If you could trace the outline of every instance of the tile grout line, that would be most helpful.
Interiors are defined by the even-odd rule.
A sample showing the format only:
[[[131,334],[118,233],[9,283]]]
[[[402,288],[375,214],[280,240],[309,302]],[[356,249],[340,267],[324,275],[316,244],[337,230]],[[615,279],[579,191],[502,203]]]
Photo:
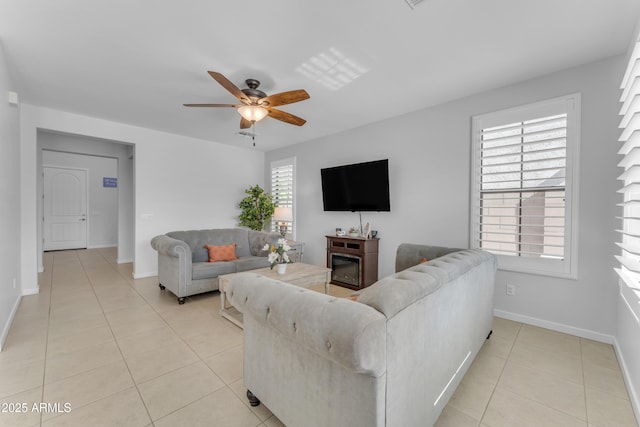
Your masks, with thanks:
[[[55,260],[55,253],[51,253],[51,273],[49,277],[49,300],[47,318],[47,330],[45,336],[44,366],[43,368],[42,383],[41,402],[44,402],[45,387],[45,383],[47,364],[48,345],[51,317],[52,312],[51,308],[52,304],[53,288],[53,280]],[[43,414],[44,413],[40,412],[39,417],[39,425],[42,426],[43,420]]]
[[[588,410],[587,390],[590,389],[605,394],[611,398],[625,400],[631,404],[630,397],[626,382],[622,378],[623,384],[623,388],[625,392],[625,396],[621,396],[595,384],[589,385],[587,384],[585,372],[585,362],[582,343],[589,339],[580,338],[581,361],[585,396],[585,407],[587,410],[587,422],[589,417]],[[610,372],[621,373],[620,363],[614,350],[615,361],[618,366],[618,370],[612,369],[608,366],[599,366],[599,368]],[[640,425],[639,420],[636,419],[635,414],[632,407],[631,409],[631,413],[634,418],[636,425]],[[595,427],[595,424],[592,425]]]
[[[580,347],[580,355],[581,371],[583,383],[584,402],[585,406],[585,415],[587,426],[590,425],[589,422],[588,399],[587,401],[587,384],[585,374],[584,364],[583,343],[583,339],[579,337]]]
[[[546,403],[528,396],[524,396],[520,394],[513,391],[509,391],[523,398],[539,404],[554,411],[564,414],[573,418],[581,422],[588,422],[587,417],[586,394],[586,384],[584,380],[584,372],[582,360],[582,351],[581,338],[577,337],[580,353],[580,371],[582,375],[583,379],[583,384],[578,384],[568,379],[564,379],[564,381],[577,385],[581,385],[585,390],[585,419],[582,419],[562,409],[555,408],[550,406]],[[530,346],[534,348],[548,352],[545,348],[538,346],[530,344],[522,343],[523,346]],[[552,373],[542,369],[532,368],[534,370],[542,372],[548,374]],[[527,325],[525,324],[521,324],[521,327],[518,333],[519,334],[522,327]],[[556,334],[561,334],[555,331],[550,331]],[[519,363],[513,362],[517,365]],[[585,425],[589,425],[588,423]],[[515,347],[515,340],[514,345]]]
[[[47,334],[45,346],[45,366],[43,371],[42,394],[42,400],[44,403],[44,395],[46,384],[45,382],[48,362],[48,341],[51,321],[52,311],[52,299],[54,291],[53,281],[54,277],[55,268],[56,260],[56,251],[53,251],[51,255],[52,255],[51,266],[51,273],[49,294],[49,309],[47,325]],[[64,250],[68,253],[73,253],[78,262],[82,267],[82,263],[77,250]],[[44,413],[40,413],[40,424],[42,427],[42,423],[46,421],[42,419]],[[58,417],[63,414],[59,414],[49,419],[53,419]],[[86,273],[83,266],[83,271],[86,277]],[[66,378],[72,377],[79,374],[76,374]],[[56,382],[55,380],[51,385]]]
[[[493,388],[490,396],[484,408],[478,424],[478,426],[482,425],[488,408],[494,395],[507,364],[510,358],[517,339],[520,333],[522,327],[522,323],[519,323],[518,330],[509,349],[509,353],[508,353],[499,375]]]
[[[161,312],[156,309],[147,299],[147,298],[134,287],[129,280],[116,270],[118,274],[126,280],[129,285],[161,319],[167,326],[197,357],[198,361],[192,363],[166,372],[159,376],[145,381],[141,384],[151,381],[156,378],[169,374],[185,367],[193,365],[197,363],[203,363],[209,371],[219,379],[224,386],[178,408],[158,419],[160,420],[182,409],[187,406],[195,403],[225,388],[228,389],[231,394],[234,395],[244,404],[244,402],[241,397],[236,395],[228,384],[221,378],[218,375],[195,350],[172,326],[164,317]],[[262,420],[258,415],[251,411],[260,422],[256,426],[266,425],[265,422],[274,416],[273,414],[265,420]],[[212,357],[222,353],[228,349],[217,352],[209,357]],[[197,301],[187,297],[187,300],[191,300],[193,305],[197,305]],[[198,311],[202,311],[201,307],[197,306],[196,308]],[[151,416],[150,416],[153,426],[155,422]],[[138,385],[134,379],[134,384]],[[145,402],[141,395],[141,399]],[[204,312],[208,315],[211,314]]]
[[[55,268],[56,259],[55,252],[52,255],[51,279],[50,294],[49,315],[49,319],[47,325],[47,340],[45,352],[45,370],[43,374],[43,402],[44,400],[44,393],[47,361],[48,339],[49,328],[51,320],[52,308],[53,284],[53,276]],[[78,261],[95,297],[99,301],[94,289],[87,274],[81,259],[78,254],[78,250],[66,250],[65,252],[73,253]],[[88,372],[92,371],[99,368],[94,368],[87,371],[77,373],[57,381],[61,381]],[[90,404],[95,403],[95,400],[79,407],[81,408]],[[41,418],[40,425],[44,422],[41,413],[40,418]],[[64,414],[60,414],[49,419],[54,419]],[[55,381],[50,384],[56,383]]]
[[[573,414],[562,409],[555,408],[550,406],[544,402],[538,400],[531,397],[525,396],[513,391],[509,391],[523,398],[539,404],[545,407],[566,415],[571,417],[578,421],[588,423],[585,425],[591,425],[588,422],[588,415],[586,395],[586,382],[584,376],[584,368],[582,350],[582,338],[578,337],[579,339],[580,363],[580,370],[582,377],[584,383],[580,384],[570,380],[563,380],[576,385],[582,386],[584,394],[585,412],[585,419],[580,418]],[[531,346],[538,349],[544,350],[542,347]],[[551,373],[544,370],[540,370],[542,372],[550,374]],[[521,324],[521,326],[526,326],[526,324]],[[530,344],[521,344],[527,346]],[[518,333],[519,334],[521,329],[520,329]],[[534,368],[533,368],[535,370],[539,370]],[[515,340],[514,343],[515,346]]]
[[[131,378],[134,385],[137,388],[135,381],[132,376],[123,354],[119,346],[116,338],[106,316],[104,309],[97,294],[85,267],[84,263],[82,261],[81,257],[77,256],[78,261],[82,269],[84,275],[87,280],[90,287],[99,305],[108,327],[112,335],[114,342],[118,348]],[[85,407],[89,405],[97,402],[104,399],[116,395],[121,391],[104,396],[99,399],[92,401],[80,406],[80,408]],[[62,380],[93,371],[101,367],[96,367],[86,371],[80,372],[60,380]],[[106,259],[102,253],[98,253],[108,262],[106,264],[112,267],[110,263]],[[142,397],[141,400],[148,414],[146,406]],[[78,250],[74,250],[70,251],[77,255]],[[44,378],[43,380],[43,395],[44,393]],[[54,258],[54,264],[55,262],[55,256]],[[150,415],[149,417],[150,421],[151,419]],[[50,309],[51,312],[51,306]]]
[[[122,360],[126,367],[138,395],[145,409],[145,411],[152,425],[154,425],[153,419],[138,387],[138,385],[133,376],[130,368],[114,333],[101,301],[96,292],[92,281],[81,259],[80,260],[80,264],[99,305],[108,328],[113,338],[115,344],[122,358]],[[105,260],[106,264],[122,277],[119,271],[113,267],[100,251],[98,251],[99,255]],[[119,391],[109,396],[106,396],[100,399],[101,400],[119,393]],[[126,284],[129,284],[128,280]]]
[[[130,284],[132,283],[107,261],[108,265],[113,268],[116,273],[123,278],[131,289],[144,300],[147,305],[159,316],[167,327],[198,357],[197,361],[171,370],[160,375],[142,382],[140,384],[146,383],[155,379],[169,374],[184,368],[198,363],[202,363],[221,381],[224,386],[182,406],[158,419],[164,418],[182,409],[187,406],[196,402],[224,388],[228,388],[232,392],[228,385],[212,370],[200,356],[171,326],[166,320],[144,296],[136,288]],[[155,421],[152,416],[142,395],[138,383],[133,376],[126,359],[119,345],[118,340],[112,330],[102,304],[96,293],[97,298],[115,342],[123,358],[126,367],[148,415],[152,425],[155,425]],[[83,268],[91,285],[91,280],[86,272],[83,264]]]

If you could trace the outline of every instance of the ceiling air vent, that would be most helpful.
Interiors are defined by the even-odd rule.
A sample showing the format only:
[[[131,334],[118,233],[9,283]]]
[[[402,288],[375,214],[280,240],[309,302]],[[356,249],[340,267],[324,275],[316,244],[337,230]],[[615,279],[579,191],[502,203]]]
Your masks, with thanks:
[[[244,131],[240,131],[235,134],[243,137],[254,139],[257,134],[253,132]]]
[[[413,9],[420,4],[426,0],[405,0],[405,1],[409,6],[412,10]]]

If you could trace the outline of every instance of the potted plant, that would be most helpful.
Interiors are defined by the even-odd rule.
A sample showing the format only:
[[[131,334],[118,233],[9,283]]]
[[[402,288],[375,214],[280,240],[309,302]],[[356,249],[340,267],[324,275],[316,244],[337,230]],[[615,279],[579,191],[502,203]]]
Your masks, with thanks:
[[[256,231],[262,231],[269,222],[274,212],[275,208],[271,194],[265,192],[258,184],[245,190],[247,196],[240,201],[239,205],[241,212],[239,219],[239,226],[245,226]]]
[[[292,262],[287,253],[290,248],[285,238],[281,238],[277,240],[277,245],[272,245],[266,244],[262,249],[269,252],[268,256],[268,260],[271,270],[277,265],[279,274],[285,274],[286,270],[286,265]]]

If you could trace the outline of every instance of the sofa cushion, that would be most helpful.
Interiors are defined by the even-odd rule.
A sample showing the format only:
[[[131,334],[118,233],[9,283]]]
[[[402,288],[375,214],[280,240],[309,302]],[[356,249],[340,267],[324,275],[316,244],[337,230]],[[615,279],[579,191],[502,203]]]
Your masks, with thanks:
[[[201,262],[192,264],[192,280],[213,278],[223,274],[228,274],[237,272],[236,271],[235,261],[221,261],[217,262]]]
[[[246,257],[240,258],[235,261],[236,267],[236,271],[239,272],[268,267],[269,265],[268,261],[266,257],[253,256]]]
[[[177,231],[167,233],[167,236],[184,241],[188,244],[191,250],[193,262],[206,262],[208,259],[208,251],[203,245],[226,245],[236,243],[236,256],[241,257],[250,255],[247,229],[211,229],[209,230],[199,230]]]
[[[205,245],[208,251],[208,262],[225,261],[232,261],[238,259],[236,255],[236,242],[228,245],[222,245],[218,246],[214,245]]]
[[[281,237],[279,233],[269,233],[261,232],[253,230],[248,230],[248,238],[250,250],[250,255],[255,256],[262,256],[266,257],[268,255],[268,251],[262,250],[266,243],[270,246],[276,244],[277,240]]]

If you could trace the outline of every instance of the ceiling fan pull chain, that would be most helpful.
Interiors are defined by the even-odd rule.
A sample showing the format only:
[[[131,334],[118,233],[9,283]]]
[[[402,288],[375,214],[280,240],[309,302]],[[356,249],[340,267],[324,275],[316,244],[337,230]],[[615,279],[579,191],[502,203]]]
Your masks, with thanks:
[[[252,125],[253,130],[252,135],[253,147],[255,147],[256,146],[255,141],[256,130],[255,127],[255,122],[253,122]]]

